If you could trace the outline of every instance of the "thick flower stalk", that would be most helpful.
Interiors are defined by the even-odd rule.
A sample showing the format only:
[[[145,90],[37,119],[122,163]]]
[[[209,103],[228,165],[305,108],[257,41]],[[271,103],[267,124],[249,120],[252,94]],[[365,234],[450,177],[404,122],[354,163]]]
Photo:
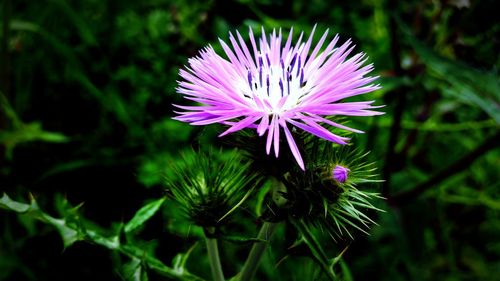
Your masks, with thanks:
[[[305,166],[301,155],[288,124],[319,137],[338,144],[346,144],[348,138],[336,135],[324,127],[325,124],[349,131],[360,133],[362,132],[325,118],[329,116],[370,116],[382,113],[372,110],[379,107],[372,105],[374,101],[345,102],[344,99],[371,92],[379,88],[379,85],[371,84],[377,77],[365,76],[374,69],[372,64],[364,65],[367,59],[363,52],[347,58],[354,48],[349,40],[337,48],[338,34],[324,47],[328,34],[328,29],[322,36],[317,44],[313,47],[314,28],[306,42],[302,33],[294,44],[292,44],[293,28],[285,41],[280,30],[277,34],[275,29],[268,37],[263,28],[261,37],[257,41],[250,27],[249,35],[250,43],[249,47],[238,31],[235,38],[230,32],[229,39],[232,47],[220,40],[221,45],[227,58],[219,56],[210,45],[200,51],[199,56],[189,59],[189,65],[180,71],[180,75],[183,79],[176,90],[187,99],[201,104],[192,106],[175,105],[181,110],[175,119],[195,125],[205,125],[215,123],[230,125],[220,136],[235,132],[245,128],[254,128],[261,137],[267,133],[266,151],[268,155],[274,146],[274,153],[278,158],[280,137],[282,131],[299,166],[304,170]]]

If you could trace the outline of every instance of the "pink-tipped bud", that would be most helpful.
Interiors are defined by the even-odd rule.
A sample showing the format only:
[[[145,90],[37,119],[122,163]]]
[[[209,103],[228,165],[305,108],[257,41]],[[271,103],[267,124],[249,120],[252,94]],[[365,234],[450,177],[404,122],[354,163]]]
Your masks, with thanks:
[[[344,183],[347,181],[348,175],[348,174],[350,170],[342,166],[338,165],[336,165],[332,172],[332,178],[336,181],[340,183]]]

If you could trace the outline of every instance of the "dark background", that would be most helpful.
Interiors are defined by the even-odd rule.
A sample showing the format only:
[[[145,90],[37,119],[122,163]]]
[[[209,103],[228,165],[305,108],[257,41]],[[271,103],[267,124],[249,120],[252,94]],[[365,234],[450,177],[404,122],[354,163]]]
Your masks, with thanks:
[[[373,118],[353,118],[352,126],[368,132],[355,140],[357,145],[371,151],[370,159],[376,161],[385,182],[378,187],[387,200],[379,206],[387,211],[378,215],[370,236],[358,235],[344,256],[341,269],[345,280],[500,280],[500,159],[499,155],[500,89],[498,77],[500,25],[495,1],[456,0],[452,1],[272,1],[268,0],[210,1],[155,0],[135,1],[3,0],[0,5],[2,31],[0,62],[0,191],[21,202],[28,202],[30,192],[43,210],[55,217],[68,217],[69,207],[84,203],[77,212],[87,225],[110,234],[146,203],[165,194],[160,173],[185,149],[196,143],[213,144],[216,128],[197,128],[172,120],[172,103],[182,100],[175,90],[178,70],[208,42],[218,49],[217,37],[227,40],[229,31],[237,29],[245,36],[250,25],[258,35],[260,27],[304,30],[307,34],[317,22],[320,33],[329,28],[344,41],[351,37],[357,45],[355,51],[367,52],[383,87],[366,98],[386,105],[384,116]],[[118,253],[92,243],[80,241],[65,249],[57,231],[51,226],[2,210],[0,214],[0,280],[127,280],[126,259]],[[148,249],[167,265],[178,252],[186,251],[197,239],[195,230],[189,235],[184,232],[190,227],[179,219],[178,209],[169,202],[141,230],[134,243]],[[310,266],[298,252],[274,267],[287,253],[286,230],[281,229],[258,276],[259,280],[307,280]],[[248,249],[248,245],[223,244],[223,262],[228,276],[236,273]],[[209,279],[203,247],[197,246],[197,254],[188,263],[188,269]],[[250,237],[257,230],[254,221],[242,215],[249,223],[239,222]],[[152,271],[148,271],[150,280],[167,280]],[[333,246],[332,254],[343,248]]]

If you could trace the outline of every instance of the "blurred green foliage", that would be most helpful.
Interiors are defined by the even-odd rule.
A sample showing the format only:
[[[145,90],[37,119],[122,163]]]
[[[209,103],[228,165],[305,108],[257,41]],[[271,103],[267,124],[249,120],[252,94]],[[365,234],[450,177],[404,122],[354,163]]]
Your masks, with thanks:
[[[309,31],[316,22],[319,30],[330,29],[341,34],[341,40],[352,38],[357,45],[356,50],[366,52],[374,64],[383,89],[369,96],[387,106],[383,117],[353,119],[351,125],[368,132],[354,140],[355,145],[371,150],[371,160],[377,161],[385,181],[381,189],[388,203],[377,207],[387,210],[376,219],[379,225],[373,228],[370,236],[358,236],[354,242],[342,241],[325,247],[331,256],[336,256],[348,246],[335,267],[344,280],[500,280],[500,145],[499,22],[495,12],[496,0],[407,1],[367,0],[358,2],[242,0],[206,1],[197,0],[87,1],[54,0],[24,1],[3,0],[1,4],[0,103],[0,193],[7,193],[0,200],[0,224],[0,280],[168,280],[190,275],[187,270],[207,280],[210,276],[204,248],[197,243],[203,230],[184,221],[179,205],[166,198],[161,176],[184,150],[208,144],[220,145],[215,126],[200,128],[173,121],[173,104],[181,100],[175,92],[178,70],[207,43],[219,48],[217,38],[226,39],[229,30],[239,29],[244,36],[249,25],[253,29],[278,27]],[[301,245],[293,247],[297,239],[287,225],[279,229],[257,275],[257,280],[313,280],[320,270],[308,257],[310,253]],[[257,232],[260,196],[242,210],[224,232],[228,239],[221,243],[222,261],[227,277],[237,273],[250,247],[248,234]],[[397,200],[398,196],[420,186],[424,186],[407,200]]]

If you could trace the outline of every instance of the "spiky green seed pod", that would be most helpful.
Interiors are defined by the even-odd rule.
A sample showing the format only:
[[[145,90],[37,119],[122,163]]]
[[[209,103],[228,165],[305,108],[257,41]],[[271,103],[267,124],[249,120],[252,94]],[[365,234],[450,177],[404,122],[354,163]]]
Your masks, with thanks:
[[[208,153],[198,153],[191,151],[182,154],[182,160],[172,164],[165,178],[165,183],[172,196],[183,208],[187,216],[194,224],[205,227],[210,227],[219,226],[226,217],[242,204],[252,191],[260,182],[259,176],[250,172],[250,162],[242,158],[236,150],[226,152],[210,150]]]

